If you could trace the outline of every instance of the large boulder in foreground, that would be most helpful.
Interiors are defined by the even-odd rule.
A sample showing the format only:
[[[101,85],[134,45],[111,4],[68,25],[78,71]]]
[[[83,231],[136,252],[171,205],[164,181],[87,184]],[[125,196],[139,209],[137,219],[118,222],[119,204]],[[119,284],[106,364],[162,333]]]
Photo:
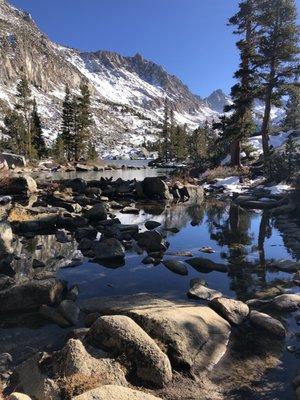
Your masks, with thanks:
[[[92,326],[89,333],[89,339],[98,347],[108,350],[114,354],[114,356],[119,356],[123,354],[133,363],[136,376],[142,381],[155,387],[162,387],[172,380],[172,371],[169,359],[160,349],[151,337],[138,325],[130,317],[119,315],[115,316],[104,316],[99,318]]]
[[[89,391],[81,395],[74,397],[73,400],[161,400],[161,399],[150,394],[128,388],[123,387],[114,385],[105,385],[100,388]]]
[[[41,305],[46,304],[50,305],[56,303],[60,298],[65,286],[62,281],[52,278],[54,279],[40,280],[35,280],[10,287],[7,289],[0,291],[0,313],[6,313],[14,311],[26,311],[38,309]]]
[[[174,367],[185,370],[190,370],[197,373],[212,369],[225,353],[231,330],[229,324],[209,307],[203,306],[191,306],[187,306],[169,307],[132,310],[129,314],[150,336],[162,343],[166,346],[168,355]]]
[[[28,176],[24,176],[22,177],[6,177],[0,178],[0,195],[24,195],[37,192],[37,185],[34,179]]]
[[[169,357],[173,366],[198,372],[210,369],[220,360],[226,350],[231,330],[229,323],[209,307],[191,305],[191,303],[184,301],[177,303],[152,296],[148,294],[139,294],[135,295],[122,297],[122,296],[106,298],[102,297],[86,300],[81,303],[81,309],[87,313],[98,313],[102,315],[121,314],[130,316],[136,322],[147,332],[149,336],[163,344],[166,348]]]

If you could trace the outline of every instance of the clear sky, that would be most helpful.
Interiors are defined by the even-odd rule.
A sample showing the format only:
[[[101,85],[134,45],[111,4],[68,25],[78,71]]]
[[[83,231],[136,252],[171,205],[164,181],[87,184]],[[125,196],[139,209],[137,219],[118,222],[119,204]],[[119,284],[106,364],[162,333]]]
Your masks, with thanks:
[[[85,51],[108,50],[115,51],[124,55],[133,55],[138,52],[147,58],[163,66],[168,72],[177,76],[195,93],[205,97],[218,87],[228,93],[233,82],[232,77],[238,63],[238,56],[235,46],[235,38],[231,31],[231,27],[226,26],[227,19],[236,12],[239,0],[8,0],[14,5],[29,12],[42,30],[55,42]],[[299,9],[300,0],[296,0]]]

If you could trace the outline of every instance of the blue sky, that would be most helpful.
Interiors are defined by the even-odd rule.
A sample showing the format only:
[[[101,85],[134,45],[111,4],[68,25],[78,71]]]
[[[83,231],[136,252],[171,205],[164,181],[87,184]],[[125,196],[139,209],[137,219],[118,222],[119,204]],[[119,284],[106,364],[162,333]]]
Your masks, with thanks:
[[[237,10],[238,0],[9,0],[12,4],[29,12],[42,30],[55,42],[82,50],[89,51],[104,49],[118,52],[124,55],[133,55],[138,52],[147,58],[161,65],[170,73],[179,77],[193,92],[202,96],[206,96],[216,89],[221,88],[228,93],[233,82],[232,77],[238,63],[238,55],[235,48],[235,37],[231,33],[231,27],[226,26],[226,21]],[[299,9],[300,0],[296,0]]]

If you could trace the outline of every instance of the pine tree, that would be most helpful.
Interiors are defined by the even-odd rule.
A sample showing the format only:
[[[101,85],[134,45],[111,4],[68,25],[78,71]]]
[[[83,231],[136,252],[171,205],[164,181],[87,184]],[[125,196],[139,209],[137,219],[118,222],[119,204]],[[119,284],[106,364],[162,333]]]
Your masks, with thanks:
[[[171,148],[172,158],[176,160],[177,161],[185,161],[188,156],[188,136],[186,130],[187,129],[186,125],[182,127],[178,125],[176,127],[174,126],[171,131]]]
[[[81,157],[85,157],[87,152],[88,145],[91,135],[90,129],[93,122],[91,110],[91,104],[90,93],[88,85],[83,81],[80,86],[80,95],[78,96],[74,105],[75,107],[75,122],[74,133],[75,131],[74,140],[74,158],[77,162]]]
[[[99,156],[95,146],[90,140],[88,144],[87,155],[87,160],[92,161],[96,160],[98,157]]]
[[[299,41],[299,29],[296,22],[297,16],[296,6],[294,0],[259,0],[258,7],[259,14],[257,19],[259,27],[258,32],[259,36],[257,60],[257,65],[259,71],[261,95],[265,103],[265,108],[261,130],[263,149],[265,160],[269,155],[269,129],[271,108],[272,104],[278,105],[281,98],[285,93],[286,84],[295,76],[299,69],[299,60],[298,55],[300,51],[298,43]]]
[[[192,159],[193,160],[198,163],[202,163],[201,162],[208,157],[208,135],[207,128],[205,127],[200,127],[193,131],[193,132],[190,139],[190,155]]]
[[[288,129],[289,130],[295,130],[300,129],[300,88],[299,84],[293,84],[289,89],[289,98],[286,107],[286,116],[284,122],[284,128]]]
[[[59,135],[56,139],[51,150],[52,155],[55,160],[60,163],[66,162],[64,161],[66,160],[65,153],[65,145],[61,135]]]
[[[33,150],[32,146],[31,127],[31,117],[30,119],[31,114],[33,101],[31,95],[31,90],[29,86],[29,82],[25,76],[23,76],[17,85],[17,92],[16,96],[17,98],[17,102],[15,108],[23,117],[26,129],[26,140],[25,155],[30,159],[32,158],[32,154]]]
[[[46,155],[47,151],[46,145],[45,142],[43,135],[42,126],[39,114],[38,114],[36,101],[34,98],[33,105],[33,109],[31,115],[31,124],[30,122],[31,130],[31,136],[33,144],[31,147],[35,149],[38,158],[40,159]]]
[[[238,81],[231,89],[231,97],[233,101],[232,105],[225,107],[225,112],[231,112],[231,115],[223,117],[223,130],[222,135],[224,140],[230,143],[231,163],[232,166],[239,166],[241,163],[240,155],[241,151],[241,140],[249,135],[253,128],[252,119],[252,107],[255,90],[255,68],[253,63],[255,55],[255,46],[257,38],[255,21],[256,5],[257,0],[245,0],[239,3],[239,11],[229,20],[229,24],[236,27],[234,33],[242,37],[236,44],[240,54],[241,62],[239,67],[234,76]]]
[[[16,111],[17,110],[12,110],[5,116],[4,121],[4,125],[1,130],[3,135],[2,146],[5,150],[22,155],[26,155],[27,136],[26,125],[23,116]]]
[[[63,104],[62,116],[61,137],[63,141],[68,161],[72,160],[74,156],[74,145],[75,131],[74,133],[75,125],[75,107],[76,105],[72,96],[71,95],[68,85],[66,85],[65,90],[65,96]]]

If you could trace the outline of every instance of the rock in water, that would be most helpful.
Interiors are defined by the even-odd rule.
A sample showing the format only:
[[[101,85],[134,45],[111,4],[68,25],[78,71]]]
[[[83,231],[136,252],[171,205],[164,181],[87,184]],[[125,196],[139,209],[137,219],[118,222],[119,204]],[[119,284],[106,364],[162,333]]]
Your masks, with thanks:
[[[162,261],[162,264],[172,272],[173,272],[180,275],[188,275],[188,271],[187,267],[184,262],[176,260],[171,259],[167,259]]]
[[[99,260],[110,260],[124,258],[125,256],[125,249],[121,242],[117,239],[111,238],[112,239],[107,239],[103,241],[97,242],[93,242],[92,249],[95,255],[95,258]]]
[[[99,388],[91,390],[73,398],[73,400],[163,400],[150,394],[124,387],[120,386],[110,385],[105,385]]]
[[[137,235],[137,242],[139,246],[145,249],[149,252],[157,252],[164,251],[166,250],[166,246],[163,239],[162,235],[158,232],[154,230],[149,231],[143,232]]]
[[[193,258],[189,258],[186,262],[198,271],[201,272],[209,272],[213,271],[226,272],[228,271],[228,267],[224,264],[216,263],[209,259],[199,257],[195,257]]]
[[[286,335],[286,331],[282,323],[276,319],[267,314],[265,314],[254,310],[250,312],[250,321],[256,326],[263,329],[264,330],[270,334],[276,336],[280,338],[284,338]]]
[[[118,316],[108,316],[100,317],[92,326],[90,330],[89,337],[93,343],[101,348],[108,349],[116,356],[125,354],[135,367],[137,377],[143,381],[156,387],[162,387],[172,379],[172,369],[168,358],[160,349],[151,337],[138,325],[130,318],[126,316],[116,315]]]
[[[163,199],[167,200],[171,199],[171,195],[169,191],[169,189],[167,185],[161,178],[157,177],[148,177],[143,180],[145,181],[141,182],[143,194],[147,196],[146,197],[154,199]]]
[[[145,224],[146,229],[151,230],[158,228],[160,225],[161,227],[161,223],[154,221],[147,221]]]
[[[190,288],[187,294],[190,298],[200,299],[205,300],[212,300],[219,297],[222,297],[222,293],[218,291],[209,288],[204,285],[203,284],[203,280],[201,279],[196,278],[191,280],[190,284]]]
[[[248,305],[240,301],[235,300],[222,297],[221,298],[217,298],[211,301],[210,305],[215,311],[229,322],[234,325],[240,325],[248,316],[250,311]]]
[[[275,308],[280,311],[291,311],[296,310],[299,308],[300,304],[300,294],[284,294],[276,296],[271,302],[271,305]]]

